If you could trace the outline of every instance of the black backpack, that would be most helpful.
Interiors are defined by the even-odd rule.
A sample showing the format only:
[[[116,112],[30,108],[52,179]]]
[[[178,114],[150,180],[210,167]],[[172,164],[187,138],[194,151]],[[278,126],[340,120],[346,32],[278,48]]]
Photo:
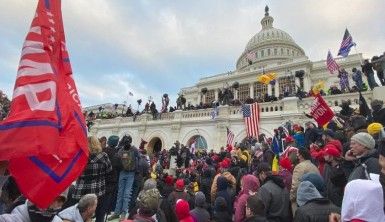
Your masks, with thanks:
[[[139,159],[137,152],[135,152],[135,148],[133,147],[131,147],[131,148],[127,150],[123,149],[120,157],[122,165],[123,170],[130,172],[136,171],[138,167],[138,163]]]

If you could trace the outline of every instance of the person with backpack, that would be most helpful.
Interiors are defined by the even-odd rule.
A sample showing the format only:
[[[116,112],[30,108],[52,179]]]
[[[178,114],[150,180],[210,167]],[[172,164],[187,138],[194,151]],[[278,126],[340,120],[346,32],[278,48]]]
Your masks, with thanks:
[[[118,156],[120,161],[121,167],[119,175],[118,192],[115,210],[114,214],[107,219],[110,221],[118,218],[122,221],[126,218],[131,197],[132,188],[139,161],[139,153],[136,147],[131,145],[132,141],[131,136],[123,136],[121,143],[122,147],[118,152],[117,156]]]

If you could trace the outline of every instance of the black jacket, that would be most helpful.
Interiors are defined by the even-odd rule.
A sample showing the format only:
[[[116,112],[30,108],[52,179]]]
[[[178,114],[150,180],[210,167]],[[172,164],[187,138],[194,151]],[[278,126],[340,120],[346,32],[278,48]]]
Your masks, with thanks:
[[[292,218],[289,192],[286,190],[284,182],[282,178],[278,176],[268,176],[264,184],[260,188],[258,194],[257,192],[257,196],[265,205],[265,210],[266,216],[270,222],[288,222]]]
[[[323,176],[326,184],[326,191],[327,189],[326,197],[331,200],[332,203],[341,208],[344,191],[344,188],[347,182],[347,178],[344,171],[340,165],[338,165],[334,167],[329,164],[325,164]]]
[[[334,205],[329,199],[323,198],[318,198],[307,202],[306,204],[298,208],[295,214],[294,221],[295,222],[322,222],[329,221],[329,215],[332,213],[336,213],[340,214],[340,208]]]
[[[374,173],[375,174],[380,174],[380,166],[378,162],[378,154],[375,150],[371,150],[368,154],[355,161],[354,162],[355,166],[348,178],[348,182],[349,182],[355,179],[368,179],[366,174]],[[366,169],[365,170],[364,163],[366,167]]]
[[[213,222],[232,222],[232,216],[226,211],[218,211],[220,212],[215,212],[213,218]]]
[[[257,216],[253,216],[249,217],[242,221],[245,222],[270,222],[265,218],[267,217]]]

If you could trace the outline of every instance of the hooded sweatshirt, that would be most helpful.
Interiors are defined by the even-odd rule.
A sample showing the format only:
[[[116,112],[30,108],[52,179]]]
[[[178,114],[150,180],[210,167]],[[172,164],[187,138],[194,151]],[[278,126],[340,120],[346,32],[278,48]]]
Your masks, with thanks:
[[[190,211],[188,202],[182,199],[178,199],[176,204],[175,209],[177,217],[179,221],[180,222],[192,222],[194,221],[190,214]]]
[[[234,205],[235,217],[235,222],[240,222],[244,220],[245,218],[245,213],[247,198],[251,195],[249,194],[257,192],[260,186],[259,181],[254,175],[246,175],[242,177],[242,189],[235,201]]]
[[[381,222],[385,221],[385,217],[383,209],[384,205],[384,201],[383,198],[379,198],[383,195],[381,184],[370,180],[364,180],[359,179],[351,181],[347,184],[345,188],[345,192],[342,204],[341,217],[341,221],[350,221],[356,219],[373,222]]]
[[[299,207],[303,206],[304,205],[309,201],[318,198],[323,198],[317,189],[311,182],[307,181],[302,181],[304,182],[301,182],[298,188],[297,195],[297,203]]]
[[[228,188],[229,185],[227,184],[229,183],[225,176],[219,176],[217,180],[217,189],[216,198],[221,197],[223,197],[226,201],[226,202],[229,212],[232,212],[233,200],[233,198],[227,188]]]

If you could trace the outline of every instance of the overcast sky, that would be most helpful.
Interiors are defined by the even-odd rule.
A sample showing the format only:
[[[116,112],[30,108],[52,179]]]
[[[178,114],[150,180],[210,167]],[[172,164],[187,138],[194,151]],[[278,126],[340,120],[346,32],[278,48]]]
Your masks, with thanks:
[[[328,49],[336,56],[346,26],[357,44],[357,50],[367,57],[380,54],[385,51],[385,5],[383,0],[321,0],[283,0],[279,1],[239,0],[169,0],[62,0],[62,10],[67,43],[75,79],[83,105],[87,106],[110,102],[119,103],[126,101],[134,105],[139,98],[146,100],[151,95],[159,105],[162,93],[167,93],[171,96],[172,104],[180,88],[194,85],[200,78],[234,70],[236,61],[244,49],[249,39],[261,29],[260,21],[264,15],[264,8],[267,3],[270,8],[270,15],[274,17],[274,27],[288,32],[311,60],[325,59]],[[23,42],[35,12],[37,0],[0,0],[0,90],[11,96]],[[128,98],[128,92],[132,92],[134,96]]]

